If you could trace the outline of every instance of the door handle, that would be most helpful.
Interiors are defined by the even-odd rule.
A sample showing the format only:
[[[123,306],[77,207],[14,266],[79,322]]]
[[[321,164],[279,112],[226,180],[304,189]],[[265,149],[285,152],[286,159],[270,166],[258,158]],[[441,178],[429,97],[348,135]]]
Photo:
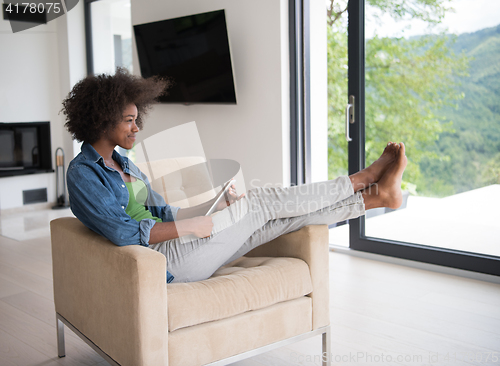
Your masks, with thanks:
[[[349,98],[349,102],[346,107],[345,114],[345,135],[346,139],[348,142],[352,141],[352,140],[349,135],[349,125],[354,123],[355,121],[354,109],[355,107],[355,98],[352,94]]]

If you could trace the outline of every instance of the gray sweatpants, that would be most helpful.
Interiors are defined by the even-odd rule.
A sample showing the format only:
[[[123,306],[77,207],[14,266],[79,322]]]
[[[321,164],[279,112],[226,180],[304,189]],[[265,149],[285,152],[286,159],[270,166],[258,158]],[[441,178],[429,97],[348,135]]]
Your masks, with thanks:
[[[198,238],[192,235],[166,241],[148,246],[152,249],[163,253],[167,259],[167,269],[175,277],[173,282],[189,282],[207,279],[220,267],[242,256],[254,248],[284,234],[294,231],[311,224],[331,224],[363,215],[365,211],[363,199],[360,192],[354,193],[351,183],[347,175],[334,180],[289,187],[258,188],[249,190],[245,197],[219,212],[213,215],[214,227],[210,236],[205,238]]]

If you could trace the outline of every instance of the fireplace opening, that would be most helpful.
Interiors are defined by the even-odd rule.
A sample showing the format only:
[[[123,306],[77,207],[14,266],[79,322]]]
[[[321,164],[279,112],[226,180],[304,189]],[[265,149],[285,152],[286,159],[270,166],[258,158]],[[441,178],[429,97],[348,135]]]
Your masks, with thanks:
[[[52,166],[51,151],[50,122],[24,122],[22,123],[0,123],[0,177],[12,176],[30,174],[53,172]]]

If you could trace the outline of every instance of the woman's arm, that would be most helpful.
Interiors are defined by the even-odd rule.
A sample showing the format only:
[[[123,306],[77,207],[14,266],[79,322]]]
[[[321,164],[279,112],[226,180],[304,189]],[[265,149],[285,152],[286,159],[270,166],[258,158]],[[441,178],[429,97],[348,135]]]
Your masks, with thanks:
[[[66,178],[72,213],[90,229],[105,237],[118,246],[135,245],[140,245],[147,246],[149,241],[149,232],[147,220],[143,220],[139,222],[133,219],[126,213],[124,208],[127,204],[124,196],[120,197],[108,186],[110,182],[98,174],[95,167],[81,164],[74,164],[69,167]]]
[[[176,219],[179,220],[196,217],[197,216],[204,216],[215,201],[215,197],[209,201],[199,205],[187,208],[182,208],[177,211]],[[221,200],[217,206],[216,211],[222,210],[231,204],[239,200],[245,196],[245,194],[238,196],[236,192],[236,188],[234,184],[227,191],[228,195],[226,196],[227,200]]]
[[[210,236],[213,228],[212,218],[209,216],[198,216],[192,218],[179,220],[172,222],[166,222],[156,223],[152,228],[150,232],[149,244],[153,244],[191,234],[201,238]]]
[[[213,228],[213,225],[211,216],[204,216],[216,199],[214,198],[209,201],[193,207],[178,209],[175,221],[169,222],[156,223],[152,228],[150,232],[149,244],[153,244],[191,234],[201,238],[210,236]],[[228,201],[224,200],[220,202],[217,207],[217,211],[221,210],[236,201],[244,197],[244,194],[237,196],[234,184],[229,190]]]

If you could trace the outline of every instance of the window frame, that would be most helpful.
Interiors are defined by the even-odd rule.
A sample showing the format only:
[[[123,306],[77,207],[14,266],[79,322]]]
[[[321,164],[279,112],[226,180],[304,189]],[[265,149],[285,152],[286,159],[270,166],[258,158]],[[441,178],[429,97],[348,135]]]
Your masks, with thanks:
[[[493,275],[500,276],[500,257],[482,254],[396,241],[386,239],[369,237],[365,236],[365,215],[355,219],[349,220],[350,243],[348,248],[355,250],[443,266]],[[348,77],[348,95],[354,95],[356,99],[355,107],[356,123],[350,126],[352,141],[348,143],[349,175],[354,173],[365,167],[365,67],[364,63],[365,57],[365,34],[364,30],[365,8],[365,0],[349,0],[348,9],[348,56],[349,60]]]

